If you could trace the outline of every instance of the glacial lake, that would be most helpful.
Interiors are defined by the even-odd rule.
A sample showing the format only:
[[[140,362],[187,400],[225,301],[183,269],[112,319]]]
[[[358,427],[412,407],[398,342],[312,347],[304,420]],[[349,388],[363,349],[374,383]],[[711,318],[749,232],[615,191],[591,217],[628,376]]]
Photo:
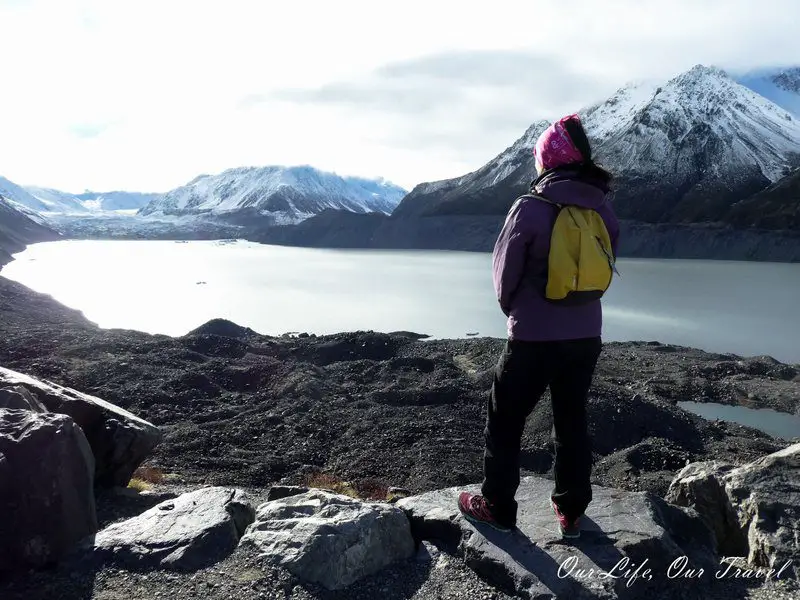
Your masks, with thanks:
[[[495,301],[491,278],[491,255],[483,253],[428,251],[324,250],[261,245],[247,242],[101,241],[62,241],[31,245],[0,273],[77,309],[101,327],[133,329],[179,336],[216,317],[226,318],[265,334],[277,335],[288,332],[330,333],[350,330],[413,331],[437,337],[506,336],[505,319]],[[620,273],[604,301],[604,339],[608,341],[652,340],[741,355],[770,355],[784,362],[800,363],[800,321],[797,308],[800,297],[800,264],[749,263],[745,262],[629,259],[619,261]]]

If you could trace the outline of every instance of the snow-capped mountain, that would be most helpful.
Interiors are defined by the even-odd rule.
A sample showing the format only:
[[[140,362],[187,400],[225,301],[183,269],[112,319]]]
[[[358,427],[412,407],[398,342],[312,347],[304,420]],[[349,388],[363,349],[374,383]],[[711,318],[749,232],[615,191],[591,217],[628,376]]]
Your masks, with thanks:
[[[620,217],[648,221],[708,221],[722,218],[731,205],[758,192],[778,180],[800,163],[800,120],[769,100],[735,81],[720,69],[700,65],[662,84],[649,82],[632,84],[620,90],[606,101],[579,111],[592,144],[595,159],[617,177],[615,205]],[[478,171],[453,180],[417,186],[403,201],[394,214],[406,215],[504,213],[517,195],[524,192],[535,174],[532,150],[533,142],[548,123],[535,124],[513,145]]]
[[[531,149],[541,132],[549,125],[549,121],[539,121],[530,126],[523,136],[498,156],[475,172],[453,179],[419,184],[406,196],[392,214],[396,216],[409,216],[427,214],[493,214],[500,211],[504,212],[508,208],[499,208],[494,198],[512,182],[512,186],[521,181],[530,179],[530,171],[533,167]]]
[[[46,207],[44,209],[31,207],[38,212],[43,213],[80,214],[88,213],[89,210],[77,196],[54,189],[31,186],[27,186],[23,189]]]
[[[48,227],[34,220],[21,209],[19,205],[0,194],[0,267],[11,260],[11,255],[24,249],[26,244],[43,241],[55,240],[59,237],[57,233]]]
[[[139,212],[143,215],[163,214],[180,215],[208,214],[213,216],[256,217],[265,218],[276,224],[297,222],[328,209],[341,209],[359,213],[372,212],[390,213],[406,193],[403,189],[383,180],[370,180],[353,177],[343,177],[306,166],[298,167],[236,167],[217,175],[201,175],[184,186],[171,191],[153,201]]]
[[[51,205],[37,198],[20,186],[1,176],[0,177],[0,196],[4,196],[5,200],[30,210],[43,213],[50,211]]]
[[[737,78],[738,82],[770,100],[800,118],[800,66],[790,68],[752,72]]]

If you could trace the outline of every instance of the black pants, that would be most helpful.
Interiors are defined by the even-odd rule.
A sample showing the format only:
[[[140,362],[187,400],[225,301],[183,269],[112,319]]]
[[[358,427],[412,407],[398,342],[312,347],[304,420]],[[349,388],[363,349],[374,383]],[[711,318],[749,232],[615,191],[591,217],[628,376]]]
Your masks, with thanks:
[[[553,428],[555,447],[555,486],[551,497],[567,517],[576,518],[584,512],[592,497],[590,479],[592,464],[591,446],[587,428],[586,405],[587,397],[602,345],[600,338],[553,342],[530,342],[510,340],[499,360],[488,405],[488,414],[485,432],[484,479],[482,493],[492,506],[494,516],[500,523],[511,526],[516,523],[517,504],[514,498],[520,483],[520,445],[526,420],[549,385],[551,393],[554,423]]]

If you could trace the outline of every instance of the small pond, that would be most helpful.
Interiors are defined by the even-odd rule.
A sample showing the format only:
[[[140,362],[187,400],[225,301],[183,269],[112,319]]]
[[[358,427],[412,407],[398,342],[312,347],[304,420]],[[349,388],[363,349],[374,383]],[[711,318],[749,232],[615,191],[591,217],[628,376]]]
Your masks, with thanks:
[[[709,420],[717,419],[736,423],[758,429],[772,436],[789,440],[800,437],[800,416],[777,411],[770,409],[753,409],[745,407],[725,405],[716,403],[703,403],[687,401],[677,403],[682,408]]]

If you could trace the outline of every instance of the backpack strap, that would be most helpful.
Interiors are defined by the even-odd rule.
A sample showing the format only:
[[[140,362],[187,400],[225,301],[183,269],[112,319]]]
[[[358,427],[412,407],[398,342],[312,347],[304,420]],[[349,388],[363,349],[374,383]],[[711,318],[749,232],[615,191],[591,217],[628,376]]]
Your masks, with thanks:
[[[562,209],[564,205],[552,201],[541,195],[530,193],[522,195],[518,199],[518,200],[527,198],[541,201],[553,206],[558,207],[556,208]]]

